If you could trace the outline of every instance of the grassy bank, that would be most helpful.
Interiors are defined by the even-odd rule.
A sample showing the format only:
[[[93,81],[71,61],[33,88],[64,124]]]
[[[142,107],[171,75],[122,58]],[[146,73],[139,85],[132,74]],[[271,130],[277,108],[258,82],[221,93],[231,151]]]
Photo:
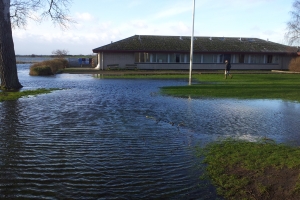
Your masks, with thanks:
[[[253,142],[230,140],[212,143],[205,148],[200,150],[200,155],[205,157],[203,162],[207,165],[206,171],[209,178],[217,188],[217,193],[227,199],[270,199],[274,200],[289,199],[300,199],[300,162],[299,158],[300,154],[300,149],[297,147],[292,147],[281,144],[276,144],[270,140],[265,139],[255,143]]]
[[[194,75],[193,79],[198,81],[197,83],[190,86],[176,86],[166,87],[162,88],[162,93],[168,95],[184,97],[206,97],[229,98],[254,99],[278,99],[296,101],[300,101],[300,74],[234,74],[232,79],[224,79],[224,76],[221,74],[203,74],[199,75]]]
[[[59,90],[57,89],[46,89],[42,88],[40,89],[35,90],[17,91],[12,92],[10,91],[1,91],[0,94],[0,102],[5,101],[16,100],[22,97],[35,96],[40,94],[44,94],[49,93],[55,90]]]

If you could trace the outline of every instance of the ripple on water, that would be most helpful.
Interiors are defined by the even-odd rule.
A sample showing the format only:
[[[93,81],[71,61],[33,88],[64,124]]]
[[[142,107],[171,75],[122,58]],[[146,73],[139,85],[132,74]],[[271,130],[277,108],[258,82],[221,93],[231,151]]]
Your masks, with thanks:
[[[137,80],[111,80],[95,79],[88,75],[59,75],[51,78],[31,77],[22,74],[20,78],[21,82],[31,88],[45,87],[50,88],[57,87],[65,89],[31,98],[21,99],[17,101],[0,103],[0,123],[6,125],[0,127],[0,198],[65,199],[63,198],[85,199],[215,199],[213,186],[199,187],[201,171],[197,166],[198,161],[193,152],[194,145],[220,137],[235,136],[249,138],[258,138],[266,135],[272,138],[282,141],[287,141],[298,137],[299,123],[298,119],[299,105],[277,101],[268,102],[225,99],[187,99],[167,97],[152,94],[157,93],[160,87],[166,85],[181,85],[186,83],[181,81]]]

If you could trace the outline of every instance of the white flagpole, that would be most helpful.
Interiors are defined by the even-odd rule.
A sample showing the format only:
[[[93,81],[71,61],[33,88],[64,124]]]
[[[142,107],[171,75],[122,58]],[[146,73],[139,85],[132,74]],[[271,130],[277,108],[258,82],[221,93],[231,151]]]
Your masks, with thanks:
[[[193,19],[192,30],[191,43],[190,58],[190,64],[189,79],[189,85],[191,85],[192,73],[193,57],[193,49],[194,33],[194,26],[195,10],[195,0],[193,0]]]

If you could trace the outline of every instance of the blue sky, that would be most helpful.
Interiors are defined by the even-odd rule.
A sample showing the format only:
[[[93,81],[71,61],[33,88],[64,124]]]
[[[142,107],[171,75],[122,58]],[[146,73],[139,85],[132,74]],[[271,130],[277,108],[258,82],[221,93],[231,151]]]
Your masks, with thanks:
[[[167,35],[190,36],[192,29],[192,16],[193,0],[86,0],[74,0],[69,9],[69,15],[77,22],[70,25],[69,29],[63,30],[51,23],[51,21],[44,21],[40,23],[29,21],[26,29],[13,29],[13,34],[16,54],[23,55],[38,54],[51,54],[52,50],[61,49],[69,50],[69,54],[92,54],[92,49],[135,35]],[[199,36],[228,37],[253,37],[268,40],[279,43],[286,44],[284,37],[286,30],[286,24],[290,19],[290,13],[294,0],[196,0],[194,35]]]

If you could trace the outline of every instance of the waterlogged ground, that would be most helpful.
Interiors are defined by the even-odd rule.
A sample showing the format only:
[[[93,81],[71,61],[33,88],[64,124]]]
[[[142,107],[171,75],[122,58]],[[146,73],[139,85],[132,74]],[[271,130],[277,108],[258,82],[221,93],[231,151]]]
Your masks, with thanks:
[[[210,141],[225,137],[235,137],[253,140],[262,137],[269,137],[277,141],[299,145],[299,122],[300,104],[282,101],[221,99],[188,99],[168,97],[159,95],[159,87],[171,85],[187,85],[187,80],[141,80],[101,79],[88,75],[77,75],[63,74],[50,77],[29,77],[28,65],[19,65],[19,78],[25,89],[44,88],[60,88],[65,89],[39,96],[0,103],[0,198],[33,199],[189,199],[215,199],[215,189],[209,185],[204,187],[199,177],[203,173],[196,165],[200,162],[194,154],[194,145],[202,145]]]

